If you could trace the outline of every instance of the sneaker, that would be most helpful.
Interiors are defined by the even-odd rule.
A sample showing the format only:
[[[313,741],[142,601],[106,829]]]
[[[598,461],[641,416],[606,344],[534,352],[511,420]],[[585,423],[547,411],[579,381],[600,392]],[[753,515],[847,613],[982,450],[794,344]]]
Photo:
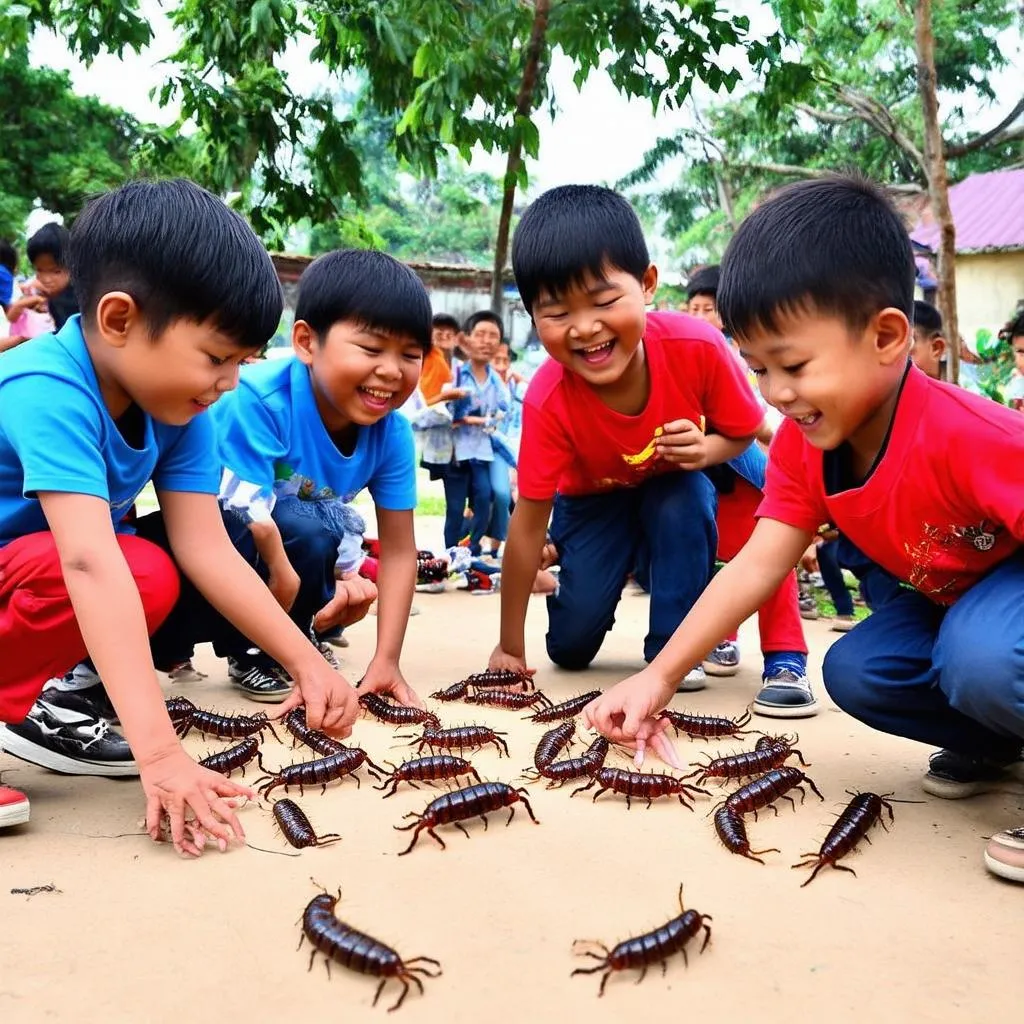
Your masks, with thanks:
[[[42,698],[60,703],[64,707],[93,717],[106,719],[110,725],[119,725],[119,717],[111,702],[99,677],[89,666],[80,665],[63,677],[49,680],[43,690]],[[88,686],[69,685],[87,678],[92,680]]]
[[[421,593],[441,593],[446,591],[447,587],[446,583],[438,581],[433,582],[419,583],[415,585],[415,591]]]
[[[1024,882],[1024,826],[999,832],[991,837],[984,854],[984,863],[988,870],[999,877],[1016,882]],[[2,801],[2,789],[0,789],[0,801]]]
[[[457,589],[467,590],[469,593],[477,595],[497,593],[500,585],[500,573],[489,574],[475,569],[469,569],[456,584]]]
[[[128,743],[120,734],[111,730],[108,720],[89,711],[79,694],[61,692],[51,688],[38,698],[24,721],[16,724],[0,725],[0,749],[28,762],[63,774],[105,776],[137,776],[139,772]]]
[[[800,617],[807,620],[817,620],[820,616],[814,597],[809,596],[799,598],[799,607]]]
[[[228,657],[228,669],[229,681],[253,701],[264,703],[282,703],[291,692],[293,685],[280,668],[259,652],[256,658],[250,655],[238,658]]]
[[[856,621],[854,616],[835,616],[830,627],[831,631],[839,633],[847,633],[854,628]]]
[[[818,714],[819,706],[812,692],[810,682],[806,675],[798,673],[786,667],[779,667],[763,674],[762,686],[753,703],[754,714],[776,718],[795,718],[810,717]]]
[[[30,803],[25,794],[13,788],[0,784],[0,828],[15,826],[27,823],[30,817]]]
[[[691,669],[677,686],[677,692],[694,692],[705,689],[707,682],[707,676],[705,670],[702,665],[698,665]]]
[[[311,642],[328,664],[334,669],[340,671],[340,665],[331,645],[321,638],[310,628],[309,638]]]
[[[342,627],[338,626],[331,629],[324,633],[317,634],[318,641],[326,643],[338,648],[346,648],[350,645],[347,637],[345,637]]]
[[[991,791],[1006,782],[1009,766],[992,760],[972,757],[944,749],[932,755],[929,760],[929,769],[922,780],[922,789],[931,795],[944,799],[960,799]]]
[[[167,670],[167,674],[170,680],[177,683],[201,681],[207,678],[207,674],[196,669],[191,659],[173,665]]]
[[[730,641],[725,641],[717,646],[704,660],[702,665],[704,672],[708,675],[722,677],[728,677],[736,675],[739,671],[740,651],[737,643]]]

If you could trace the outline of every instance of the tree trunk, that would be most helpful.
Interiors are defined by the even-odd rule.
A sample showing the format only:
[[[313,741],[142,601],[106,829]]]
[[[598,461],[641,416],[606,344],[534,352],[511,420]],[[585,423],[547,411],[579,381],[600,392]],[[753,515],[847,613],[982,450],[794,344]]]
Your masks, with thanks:
[[[501,210],[496,241],[492,279],[491,310],[501,316],[503,307],[504,271],[508,256],[510,227],[518,176],[522,163],[522,133],[514,130],[512,143],[508,155],[505,175]],[[541,58],[543,54],[550,9],[550,0],[534,0],[534,19],[526,50],[523,74],[516,100],[515,119],[529,118],[532,112]]]
[[[917,58],[917,84],[922,107],[924,130],[924,152],[931,208],[940,232],[938,255],[938,306],[943,320],[944,334],[947,340],[947,379],[954,383],[959,381],[960,353],[960,338],[957,315],[955,265],[955,227],[949,203],[947,173],[938,107],[931,0],[917,0],[915,8],[915,43]]]

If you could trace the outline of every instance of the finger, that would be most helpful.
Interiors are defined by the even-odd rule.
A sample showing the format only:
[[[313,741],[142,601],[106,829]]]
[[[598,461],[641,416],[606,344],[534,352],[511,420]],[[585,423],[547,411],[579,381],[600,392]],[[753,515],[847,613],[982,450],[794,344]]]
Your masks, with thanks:
[[[306,718],[308,726],[315,730],[321,729],[326,711],[326,702],[324,694],[317,688],[312,695],[307,698],[305,704]]]
[[[643,737],[637,736],[635,743],[634,763],[638,768],[642,766],[645,759],[646,745],[646,741]]]
[[[233,838],[240,842],[244,842],[246,837],[244,829],[240,820],[234,811],[232,803],[217,796],[216,790],[208,794],[210,801],[211,814],[215,814],[226,826],[225,832],[229,829],[232,834],[226,834],[221,849],[226,849],[226,843]]]
[[[166,801],[165,808],[169,821],[171,839],[175,849],[180,853],[184,851],[182,845],[185,830],[184,805],[180,800],[175,799]]]
[[[220,820],[215,813],[213,808],[216,801],[215,795],[211,793],[214,799],[210,801],[200,793],[196,793],[187,799],[193,810],[196,820],[205,832],[213,837],[226,843],[232,838],[232,834],[225,822],[235,817],[234,813],[226,809],[219,809],[224,816],[224,820]]]
[[[622,729],[623,733],[631,737],[637,737],[640,731],[640,726],[642,721],[642,717],[638,710],[631,706],[623,709],[624,715],[624,719]]]
[[[217,777],[211,780],[211,787],[218,797],[225,798],[239,796],[251,800],[255,800],[256,796],[255,792],[251,789],[215,773],[210,773]],[[230,807],[238,806],[235,801],[226,801]]]
[[[147,796],[146,809],[146,830],[153,841],[157,842],[161,842],[161,821],[163,814],[163,809],[159,797],[156,795]]]
[[[398,695],[396,694],[401,703],[421,710],[425,710],[425,705],[416,692],[407,684],[400,684]]]
[[[681,769],[682,765],[674,745],[668,736],[661,729],[653,733],[650,739],[650,746],[664,762],[676,769]]]
[[[694,422],[684,418],[679,420],[669,422],[664,425],[662,429],[662,433],[656,441],[656,444],[661,443],[665,435],[672,434],[677,436],[682,433],[690,431],[700,432]]]
[[[268,718],[275,721],[281,719],[296,707],[302,706],[303,702],[303,698],[301,693],[296,686],[292,690],[282,703],[268,713]]]

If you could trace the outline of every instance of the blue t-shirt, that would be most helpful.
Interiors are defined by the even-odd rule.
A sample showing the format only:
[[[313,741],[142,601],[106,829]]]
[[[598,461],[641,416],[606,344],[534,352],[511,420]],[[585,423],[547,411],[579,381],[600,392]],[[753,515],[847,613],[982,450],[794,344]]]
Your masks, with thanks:
[[[212,422],[202,413],[185,426],[166,425],[144,414],[143,448],[131,448],[120,434],[104,403],[77,315],[56,335],[45,335],[25,343],[0,357],[0,547],[23,535],[49,529],[35,494],[49,491],[91,495],[109,502],[114,529],[119,528],[141,490],[152,479],[159,490],[217,494],[220,472]]]
[[[390,413],[370,426],[359,426],[355,449],[350,456],[343,455],[332,440],[318,412],[308,369],[299,360],[292,358],[259,363],[243,368],[238,389],[219,400],[212,413],[218,433],[224,474],[220,493],[222,504],[254,521],[268,518],[276,502],[287,498],[319,503],[312,510],[329,522],[337,511],[337,533],[344,532],[342,503],[348,502],[367,486],[377,507],[386,510],[412,510],[416,505],[415,450],[410,424],[403,416]]]

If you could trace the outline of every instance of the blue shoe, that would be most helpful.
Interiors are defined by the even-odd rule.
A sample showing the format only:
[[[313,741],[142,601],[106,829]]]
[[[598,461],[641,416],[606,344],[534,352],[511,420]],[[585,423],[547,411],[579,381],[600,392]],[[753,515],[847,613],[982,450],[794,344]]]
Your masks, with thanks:
[[[818,713],[819,706],[812,692],[810,682],[805,672],[796,671],[787,664],[783,663],[767,668],[762,678],[762,686],[753,703],[754,714],[776,718],[795,718],[812,717]]]

